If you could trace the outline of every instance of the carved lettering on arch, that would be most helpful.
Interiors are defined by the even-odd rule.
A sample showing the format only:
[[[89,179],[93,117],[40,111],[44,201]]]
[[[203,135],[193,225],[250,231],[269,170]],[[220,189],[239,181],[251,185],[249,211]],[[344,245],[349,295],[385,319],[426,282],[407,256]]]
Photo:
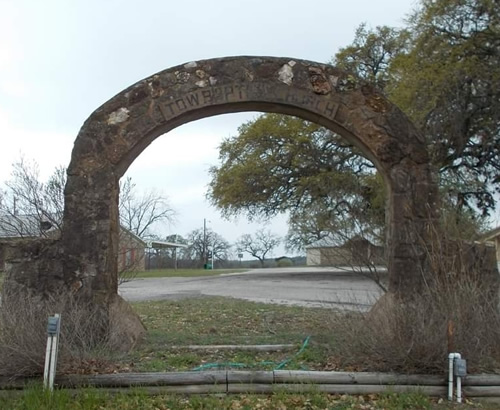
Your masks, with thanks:
[[[225,103],[247,101],[246,87],[242,85],[226,85],[224,86],[218,86],[203,88],[187,94],[177,99],[159,103],[158,106],[165,120],[169,120],[172,118],[189,110],[217,104]]]
[[[257,99],[260,101],[266,101],[274,103],[297,106],[317,113],[330,119],[335,121],[339,106],[338,104],[325,97],[314,94],[310,92],[289,88],[291,87],[280,87],[270,84],[263,84],[256,83],[244,85],[239,84],[220,86],[207,87],[186,94],[179,98],[165,101],[158,103],[158,107],[166,121],[181,114],[190,110],[219,104],[250,101]]]

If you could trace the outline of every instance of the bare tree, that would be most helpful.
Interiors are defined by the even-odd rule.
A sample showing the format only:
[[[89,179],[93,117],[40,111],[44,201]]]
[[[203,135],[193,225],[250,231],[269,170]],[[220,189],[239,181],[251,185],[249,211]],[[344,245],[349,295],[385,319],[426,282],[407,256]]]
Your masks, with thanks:
[[[262,267],[264,266],[265,258],[267,254],[280,244],[281,240],[278,236],[268,231],[261,229],[256,232],[254,236],[247,234],[242,235],[236,243],[236,246],[239,251],[248,253],[259,260]]]
[[[127,177],[120,185],[119,213],[121,226],[141,238],[153,235],[153,226],[171,224],[175,218],[175,212],[170,205],[167,197],[153,190],[147,191],[143,195],[138,195],[136,191],[136,184],[132,182],[131,178]]]
[[[187,249],[185,255],[192,260],[196,261],[199,266],[208,262],[207,257],[207,250],[213,253],[213,260],[219,262],[225,262],[228,258],[230,249],[230,245],[223,237],[212,230],[208,228],[205,232],[201,227],[200,229],[194,230],[189,233],[187,238],[190,245]]]
[[[146,256],[144,246],[139,244],[138,240],[153,239],[157,237],[154,231],[159,229],[159,227],[171,224],[174,220],[175,216],[175,212],[170,205],[167,197],[154,190],[150,190],[140,194],[137,193],[136,185],[129,176],[120,182],[119,213],[121,227],[119,237],[119,244],[118,256],[119,264],[119,284],[130,281],[135,278],[139,270],[143,267]]]
[[[5,183],[6,189],[0,193],[0,236],[7,237],[58,237],[62,228],[64,205],[64,188],[66,184],[66,168],[61,166],[56,168],[46,182],[41,181],[38,164],[34,161],[28,161],[23,158],[13,164],[11,179]],[[128,176],[121,185],[119,204],[120,218],[120,242],[118,258],[120,258],[119,279],[121,283],[135,277],[140,262],[144,260],[144,249],[139,250],[137,244],[133,245],[133,237],[143,238],[153,235],[153,229],[158,229],[160,225],[173,222],[175,213],[168,201],[167,197],[152,190],[141,195],[137,193],[136,186]],[[136,258],[127,258],[132,253]]]
[[[0,202],[0,229],[3,236],[20,237],[38,236],[45,237],[51,236],[56,232],[60,232],[64,205],[64,188],[66,180],[65,167],[57,167],[45,183],[40,181],[38,163],[21,158],[18,162],[13,164],[12,178],[6,182],[6,189]]]

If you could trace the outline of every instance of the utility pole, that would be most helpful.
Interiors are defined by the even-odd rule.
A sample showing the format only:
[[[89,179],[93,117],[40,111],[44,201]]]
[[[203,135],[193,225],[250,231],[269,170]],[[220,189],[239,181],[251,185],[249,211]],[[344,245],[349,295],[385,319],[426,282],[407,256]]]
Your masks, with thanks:
[[[179,247],[175,246],[174,250],[175,252],[175,256],[174,269],[177,270],[178,264],[178,258],[177,254],[178,248]],[[175,234],[175,238],[174,240],[175,244],[177,244],[177,234]]]
[[[203,256],[202,254],[203,259],[203,263],[205,264],[207,263],[206,258],[206,249],[207,251],[206,242],[206,218],[204,218],[203,231]]]
[[[211,268],[213,271],[214,267],[214,261],[215,245],[215,235],[214,237],[212,246],[211,259]]]

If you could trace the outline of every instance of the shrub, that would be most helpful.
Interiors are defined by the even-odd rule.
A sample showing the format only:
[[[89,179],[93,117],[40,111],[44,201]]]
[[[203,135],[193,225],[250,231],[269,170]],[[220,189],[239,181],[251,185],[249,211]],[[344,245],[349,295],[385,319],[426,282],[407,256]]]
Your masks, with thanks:
[[[277,261],[277,266],[281,268],[288,267],[292,267],[293,265],[293,264],[292,260],[285,258],[284,258]]]
[[[496,308],[473,283],[459,283],[455,288],[433,288],[410,302],[392,300],[375,314],[352,313],[348,314],[338,313],[333,316],[332,322],[337,341],[334,355],[340,357],[344,365],[354,365],[359,368],[383,371],[434,373],[441,373],[446,370],[446,361],[450,343],[451,350],[459,352],[468,360],[470,369],[487,371],[497,369],[500,364],[500,316]],[[453,328],[453,335],[447,333],[450,323]]]
[[[51,296],[41,299],[25,292],[20,292],[14,295],[3,295],[2,305],[0,309],[0,374],[12,376],[22,376],[35,375],[43,373],[47,335],[47,317],[57,313],[61,313],[61,329],[58,360],[58,373],[63,372],[96,370],[109,364],[108,358],[112,357],[112,352],[117,350],[115,345],[116,339],[105,333],[107,317],[102,311],[88,303],[82,303],[73,297],[66,295]]]
[[[394,294],[385,294],[370,313],[337,313],[332,316],[332,323],[338,343],[333,354],[341,358],[343,365],[355,365],[359,368],[370,368],[370,370],[432,373],[441,373],[446,370],[447,355],[450,351],[459,352],[467,360],[470,371],[490,371],[500,368],[500,316],[498,302],[498,274],[492,271],[489,250],[469,243],[433,239],[426,249],[428,253],[424,284],[412,297],[401,298]]]

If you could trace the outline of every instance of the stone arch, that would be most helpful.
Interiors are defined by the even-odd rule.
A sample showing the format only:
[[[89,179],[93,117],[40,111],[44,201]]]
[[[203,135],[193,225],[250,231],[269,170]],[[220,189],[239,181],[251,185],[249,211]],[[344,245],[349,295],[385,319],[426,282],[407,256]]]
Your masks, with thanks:
[[[76,139],[69,168],[66,188],[62,243],[64,254],[64,282],[83,295],[104,300],[117,293],[117,274],[116,257],[118,230],[118,182],[132,162],[155,138],[184,123],[218,114],[245,111],[262,111],[294,115],[320,124],[338,133],[355,145],[373,162],[384,177],[388,187],[387,218],[387,244],[390,280],[390,291],[403,294],[411,292],[420,282],[420,268],[425,258],[419,239],[424,234],[427,222],[436,206],[437,191],[423,137],[401,111],[376,90],[343,71],[329,65],[289,58],[253,57],[230,57],[192,62],[165,70],[140,81],[118,94],[95,111],[83,125]]]

